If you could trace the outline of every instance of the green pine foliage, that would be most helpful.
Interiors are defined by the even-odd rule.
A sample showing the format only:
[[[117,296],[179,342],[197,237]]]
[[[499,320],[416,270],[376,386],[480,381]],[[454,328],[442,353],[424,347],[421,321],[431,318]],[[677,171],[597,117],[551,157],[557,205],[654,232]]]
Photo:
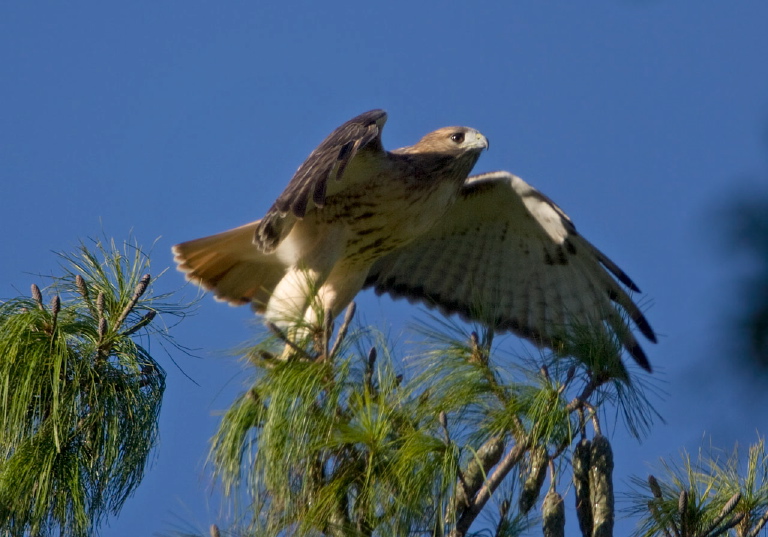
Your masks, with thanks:
[[[184,315],[185,307],[167,302],[168,295],[153,295],[148,257],[135,245],[126,245],[122,250],[114,243],[97,242],[91,250],[82,244],[74,255],[61,255],[63,275],[53,278],[45,293],[32,284],[31,298],[16,298],[0,303],[0,522],[4,536],[91,535],[108,514],[116,514],[141,481],[151,451],[157,440],[157,421],[166,380],[164,371],[148,351],[149,334],[165,336],[165,329],[155,329],[158,314]]]
[[[644,395],[642,382],[631,382],[628,369],[615,366],[617,345],[602,341],[591,364],[548,354],[524,360],[504,356],[493,348],[493,334],[484,330],[468,333],[440,318],[418,329],[424,341],[417,352],[405,358],[396,357],[383,337],[371,329],[349,330],[350,314],[332,344],[328,322],[295,348],[278,328],[272,327],[274,336],[246,354],[256,379],[225,414],[211,450],[211,462],[231,501],[240,501],[239,522],[227,531],[234,535],[359,536],[465,536],[478,518],[494,526],[497,537],[518,535],[540,521],[533,508],[545,500],[541,492],[547,478],[550,484],[544,513],[563,512],[559,475],[569,478],[570,452],[592,430],[599,436],[602,404],[610,401],[636,433],[648,426],[655,414]],[[610,486],[594,508],[599,516],[613,521],[613,492]],[[589,468],[593,480],[610,483],[612,467]],[[558,513],[548,527],[561,527]],[[629,400],[635,408],[619,408]],[[611,364],[600,362],[601,353]]]
[[[526,357],[507,356],[484,328],[467,333],[456,323],[437,317],[415,329],[421,340],[415,351],[400,357],[386,338],[371,328],[352,328],[353,305],[336,332],[330,314],[321,312],[318,328],[297,323],[285,331],[271,324],[272,336],[243,354],[255,377],[226,413],[211,446],[210,460],[237,517],[229,529],[212,526],[209,535],[353,537],[379,536],[516,537],[537,528],[546,535],[565,535],[569,504],[583,537],[612,536],[615,514],[612,447],[602,425],[622,423],[629,433],[641,438],[658,416],[647,399],[654,386],[620,361],[621,344],[602,327],[571,326],[553,353]],[[0,302],[0,529],[3,536],[93,535],[107,516],[116,514],[141,480],[158,435],[157,422],[166,375],[148,349],[153,337],[169,338],[161,319],[185,314],[188,308],[153,293],[148,259],[135,244],[120,249],[112,242],[62,256],[62,273],[43,291],[33,284],[30,296]],[[694,461],[685,453],[682,464],[663,463],[661,478],[636,479],[630,514],[640,518],[638,537],[757,537],[768,524],[768,459],[762,439],[742,458],[737,450],[728,456],[712,451]]]
[[[629,498],[633,504],[629,513],[640,517],[640,525],[636,535],[645,537],[674,535],[681,537],[757,537],[765,528],[768,521],[768,456],[766,452],[764,439],[760,438],[756,443],[750,446],[745,460],[737,445],[730,455],[713,449],[700,451],[695,459],[683,451],[680,464],[661,460],[659,478],[651,474],[646,480],[633,478],[634,490]]]

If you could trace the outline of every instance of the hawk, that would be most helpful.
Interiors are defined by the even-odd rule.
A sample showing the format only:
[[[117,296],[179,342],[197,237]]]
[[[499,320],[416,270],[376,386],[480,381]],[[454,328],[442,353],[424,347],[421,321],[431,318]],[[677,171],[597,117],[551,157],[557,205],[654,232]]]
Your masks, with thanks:
[[[579,234],[566,214],[550,199],[513,174],[501,171],[469,176],[482,151],[488,148],[488,140],[478,131],[465,127],[445,127],[428,134],[414,145],[390,151],[385,150],[380,136],[388,115],[382,110],[372,110],[353,118],[334,130],[309,156],[263,218],[235,229],[173,246],[175,260],[188,279],[213,292],[216,298],[234,305],[250,304],[269,321],[287,329],[299,319],[312,325],[318,322],[318,310],[338,315],[363,287],[419,302],[502,331],[510,331],[541,346],[558,348],[568,327],[588,324],[618,337],[625,350],[646,370],[651,371],[648,359],[629,327],[629,320],[652,342],[657,341],[653,329],[626,290],[640,291],[631,279],[613,262]]]

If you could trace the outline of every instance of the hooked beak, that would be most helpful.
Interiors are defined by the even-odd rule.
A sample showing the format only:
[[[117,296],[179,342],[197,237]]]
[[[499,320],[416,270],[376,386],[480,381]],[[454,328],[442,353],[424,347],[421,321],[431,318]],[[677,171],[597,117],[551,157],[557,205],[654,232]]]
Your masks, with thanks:
[[[489,140],[481,133],[477,131],[474,131],[475,136],[475,140],[473,146],[481,150],[486,150],[490,148]]]

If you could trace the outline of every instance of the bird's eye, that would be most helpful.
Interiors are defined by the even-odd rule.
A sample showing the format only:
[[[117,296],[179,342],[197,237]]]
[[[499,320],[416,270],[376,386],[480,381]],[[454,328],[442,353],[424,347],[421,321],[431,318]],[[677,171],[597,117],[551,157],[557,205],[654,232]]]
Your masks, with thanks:
[[[459,144],[463,142],[465,138],[465,134],[461,132],[453,133],[450,137],[451,140],[456,143]]]

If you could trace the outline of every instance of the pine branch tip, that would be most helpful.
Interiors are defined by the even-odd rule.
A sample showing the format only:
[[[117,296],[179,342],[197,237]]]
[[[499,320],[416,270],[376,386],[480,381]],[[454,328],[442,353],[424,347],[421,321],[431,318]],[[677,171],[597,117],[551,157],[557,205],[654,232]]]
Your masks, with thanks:
[[[40,309],[44,311],[45,309],[43,302],[42,294],[40,289],[34,282],[31,286],[31,295],[34,300],[37,304]]]
[[[75,277],[75,281],[78,291],[82,297],[86,302],[89,301],[89,292],[85,281],[83,277],[78,273]]]

